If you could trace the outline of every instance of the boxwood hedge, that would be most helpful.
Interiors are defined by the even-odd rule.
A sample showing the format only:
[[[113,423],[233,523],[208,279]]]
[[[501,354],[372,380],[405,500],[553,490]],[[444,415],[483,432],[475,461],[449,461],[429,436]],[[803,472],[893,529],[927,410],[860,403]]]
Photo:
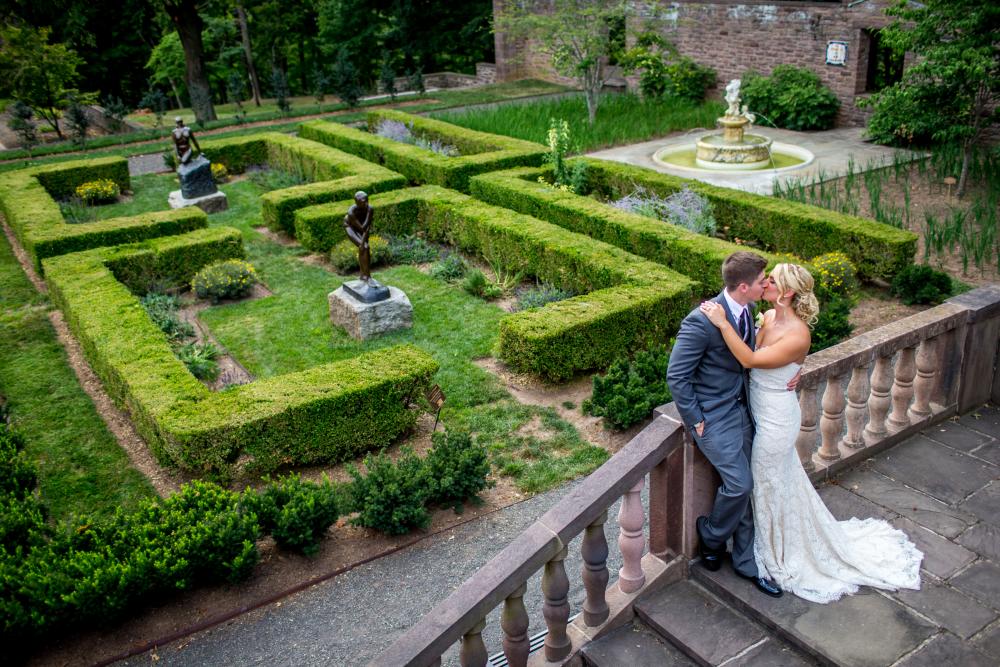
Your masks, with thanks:
[[[429,150],[328,121],[313,121],[303,124],[300,129],[300,136],[333,146],[403,174],[414,184],[434,184],[468,193],[469,178],[476,174],[519,166],[539,166],[547,147],[532,142],[465,129],[445,122],[392,110],[376,110],[367,115],[369,127],[374,127],[382,119],[399,121],[411,126],[415,133],[430,139],[439,139],[459,148],[461,156],[447,157]]]
[[[621,353],[666,340],[689,310],[695,283],[681,274],[613,246],[532,217],[488,204],[436,185],[384,193],[372,199],[378,232],[401,234],[422,230],[430,239],[448,244],[582,295],[507,316],[500,323],[499,356],[515,368],[554,380],[565,380],[577,372],[607,367]],[[344,236],[340,220],[347,202],[304,208],[296,213],[296,232],[301,243],[312,250],[325,250]]]
[[[131,414],[133,423],[161,462],[191,471],[228,475],[238,465],[254,472],[269,472],[285,465],[344,461],[387,444],[413,425],[417,415],[407,404],[429,381],[438,366],[429,355],[411,346],[399,346],[281,376],[273,377],[215,393],[196,380],[173,354],[164,334],[152,323],[135,294],[152,280],[183,283],[197,270],[212,261],[244,256],[240,236],[236,229],[220,227],[130,245],[95,249],[44,260],[51,296],[65,315],[86,356],[111,397]]]
[[[205,154],[214,162],[223,163],[231,173],[241,173],[251,166],[266,165],[299,174],[312,183],[268,192],[261,196],[263,220],[271,230],[294,234],[293,219],[295,210],[311,205],[348,198],[360,189],[372,194],[406,186],[406,179],[396,172],[324,144],[276,132],[269,132],[233,138],[207,141],[202,143]]]
[[[588,188],[601,200],[613,200],[634,192],[638,185],[663,197],[686,187],[710,199],[719,227],[728,226],[731,236],[756,241],[772,252],[785,253],[809,260],[819,255],[835,251],[846,253],[863,277],[890,280],[898,272],[912,263],[917,241],[917,234],[876,222],[813,206],[707,184],[620,163],[578,157],[587,161]],[[636,219],[623,226],[624,218],[615,214],[614,209],[591,198],[564,193],[545,195],[544,188],[522,186],[515,181],[538,176],[532,171],[480,176],[473,186],[476,197],[565,225],[575,216],[585,216],[588,220],[575,223],[588,228],[599,238],[619,237],[621,243],[638,243],[641,248],[637,253],[660,261],[656,242],[640,234]],[[687,260],[672,254],[669,265],[685,273],[696,268],[691,263],[721,250],[723,246],[701,242],[683,244],[693,252]]]
[[[80,224],[69,224],[65,222],[56,199],[71,195],[78,184],[103,177],[112,180],[124,191],[130,187],[127,160],[119,156],[67,162],[19,170],[0,175],[0,208],[18,240],[33,262],[37,271],[41,271],[43,258],[106,245],[128,243],[155,237],[182,233],[207,226],[207,217],[201,210],[194,208],[166,211]]]

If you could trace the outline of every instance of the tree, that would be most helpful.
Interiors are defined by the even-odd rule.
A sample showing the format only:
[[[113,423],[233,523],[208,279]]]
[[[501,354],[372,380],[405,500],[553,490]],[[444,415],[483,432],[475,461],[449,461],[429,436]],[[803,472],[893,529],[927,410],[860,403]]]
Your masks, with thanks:
[[[261,107],[261,96],[259,80],[255,65],[247,15],[243,0],[236,0],[235,9],[237,19],[240,29],[241,39],[247,70],[250,80],[253,100],[256,107]]]
[[[196,122],[203,123],[217,119],[211,96],[211,91],[204,61],[204,48],[202,34],[204,23],[199,12],[199,2],[195,0],[163,0],[163,5],[176,30],[184,52],[186,67],[186,81]]]
[[[160,128],[163,124],[163,118],[168,107],[168,100],[165,94],[157,88],[150,88],[140,100],[139,105],[142,108],[147,108],[155,114],[155,127]]]
[[[30,106],[17,99],[10,108],[10,113],[11,117],[8,123],[8,127],[20,137],[23,145],[30,153],[32,149],[38,142],[38,138],[36,125],[33,119],[35,113]]]
[[[66,122],[70,129],[74,143],[83,146],[86,142],[87,133],[91,125],[91,121],[86,112],[85,105],[89,103],[89,100],[82,99],[74,93],[69,95],[69,102],[66,110],[65,117]]]
[[[396,75],[391,65],[389,52],[384,52],[379,77],[379,82],[384,93],[390,95],[391,100],[395,101],[397,91],[395,85],[395,81]]]
[[[77,68],[82,62],[75,52],[64,44],[48,44],[50,29],[7,25],[0,28],[0,91],[9,94],[28,105],[54,128],[60,139],[65,138],[59,124],[60,112],[68,106],[70,93],[74,92],[73,85],[78,79]]]
[[[496,30],[516,40],[530,40],[536,48],[549,56],[552,67],[561,75],[576,79],[585,94],[590,124],[595,121],[600,91],[603,85],[603,64],[612,51],[611,26],[619,24],[629,10],[627,4],[620,0],[609,2],[598,0],[527,0],[517,3],[507,3],[496,15]]]
[[[332,87],[335,94],[349,107],[356,107],[361,95],[362,90],[358,77],[358,72],[352,63],[347,48],[342,48],[339,52],[332,73]]]
[[[876,107],[870,128],[874,127],[883,138],[907,139],[913,137],[912,126],[920,126],[935,143],[960,142],[963,150],[963,160],[957,191],[959,197],[965,192],[971,158],[986,129],[1000,118],[1000,4],[973,0],[924,0],[920,3],[901,2],[887,10],[887,14],[897,17],[897,21],[882,31],[881,38],[887,46],[914,52],[918,57],[917,61],[905,70],[902,81],[872,96],[870,103]],[[910,117],[899,114],[900,109],[907,109]]]

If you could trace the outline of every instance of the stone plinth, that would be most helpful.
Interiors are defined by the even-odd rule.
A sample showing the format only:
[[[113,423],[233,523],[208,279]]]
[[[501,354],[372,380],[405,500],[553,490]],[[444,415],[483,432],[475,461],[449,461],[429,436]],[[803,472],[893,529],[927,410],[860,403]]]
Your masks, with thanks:
[[[389,292],[389,298],[372,303],[366,303],[356,298],[344,285],[328,295],[331,322],[344,328],[350,336],[358,340],[365,340],[378,335],[402,329],[409,329],[412,325],[412,305],[403,291],[393,286],[386,286]],[[362,289],[361,281],[350,281],[350,288],[355,292]]]
[[[217,192],[217,187],[211,173],[211,162],[201,154],[188,162],[179,166],[177,172],[180,181],[182,194],[185,199],[196,199]]]
[[[174,209],[190,206],[197,206],[207,213],[213,213],[223,211],[228,208],[228,202],[227,197],[224,192],[219,191],[206,195],[194,198],[185,198],[181,190],[177,190],[171,192],[168,196],[168,202],[171,208]]]

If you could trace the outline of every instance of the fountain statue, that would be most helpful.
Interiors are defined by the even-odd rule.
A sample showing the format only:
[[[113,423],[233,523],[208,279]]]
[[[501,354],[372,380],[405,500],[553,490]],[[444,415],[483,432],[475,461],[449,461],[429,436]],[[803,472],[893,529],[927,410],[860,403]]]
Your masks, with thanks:
[[[772,140],[766,136],[746,133],[745,131],[755,120],[754,114],[750,113],[746,106],[740,107],[740,79],[734,79],[726,86],[724,98],[728,105],[724,116],[718,119],[718,124],[722,126],[724,132],[705,135],[698,140],[696,151],[696,164],[703,168],[727,170],[744,170],[757,169],[767,165],[771,160],[770,152]]]

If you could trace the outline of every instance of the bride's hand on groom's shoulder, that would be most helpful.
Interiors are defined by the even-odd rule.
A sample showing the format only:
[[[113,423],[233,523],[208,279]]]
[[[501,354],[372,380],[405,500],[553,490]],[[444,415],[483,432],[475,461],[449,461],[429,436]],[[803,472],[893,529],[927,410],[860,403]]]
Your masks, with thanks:
[[[717,327],[721,327],[725,323],[726,319],[724,309],[719,303],[711,301],[706,301],[701,303],[699,307],[701,311],[711,323]]]

